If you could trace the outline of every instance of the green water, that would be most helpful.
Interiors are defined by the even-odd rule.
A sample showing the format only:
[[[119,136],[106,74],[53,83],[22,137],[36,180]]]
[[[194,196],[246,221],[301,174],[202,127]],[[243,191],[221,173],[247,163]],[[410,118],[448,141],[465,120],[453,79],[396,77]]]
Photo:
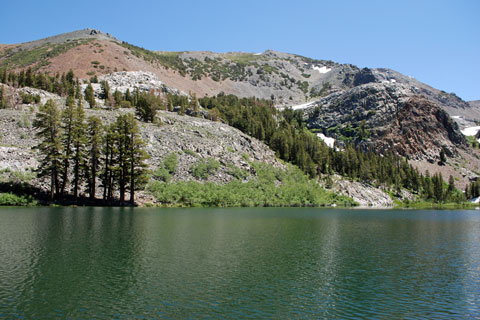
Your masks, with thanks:
[[[303,209],[138,209],[104,208],[0,208],[0,318],[49,319],[53,318],[90,319],[191,319],[218,318],[381,319],[480,319],[480,211],[412,211]]]

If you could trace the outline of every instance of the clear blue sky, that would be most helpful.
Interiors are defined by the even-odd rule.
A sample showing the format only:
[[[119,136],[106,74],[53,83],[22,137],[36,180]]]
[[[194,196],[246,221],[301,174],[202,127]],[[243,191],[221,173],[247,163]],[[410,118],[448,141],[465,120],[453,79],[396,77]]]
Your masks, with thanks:
[[[269,49],[295,53],[314,58],[354,64],[363,67],[385,67],[394,69],[447,92],[454,92],[465,100],[480,99],[480,0],[424,1],[420,0],[376,1],[313,1],[294,0],[192,1],[183,0],[169,1],[92,1],[88,0],[76,1],[14,1],[8,0],[2,4],[2,14],[0,20],[0,43],[19,43],[88,27],[108,32],[121,40],[153,50],[207,50],[219,52],[234,51],[259,52]]]

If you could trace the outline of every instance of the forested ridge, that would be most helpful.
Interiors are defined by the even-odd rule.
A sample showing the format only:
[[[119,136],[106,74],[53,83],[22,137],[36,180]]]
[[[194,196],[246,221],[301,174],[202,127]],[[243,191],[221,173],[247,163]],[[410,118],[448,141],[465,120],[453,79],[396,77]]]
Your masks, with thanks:
[[[244,132],[265,142],[275,151],[280,158],[296,165],[312,177],[327,176],[336,173],[349,178],[366,182],[373,185],[399,191],[403,188],[414,192],[424,199],[438,202],[449,201],[460,201],[465,200],[463,194],[454,188],[453,176],[449,178],[449,185],[445,184],[443,178],[440,173],[432,176],[428,173],[424,175],[408,163],[406,159],[387,151],[383,154],[377,154],[370,150],[366,151],[357,148],[352,144],[346,144],[342,150],[331,149],[313,133],[307,129],[301,111],[294,111],[288,108],[282,111],[274,108],[272,101],[253,98],[239,98],[233,95],[225,95],[221,94],[214,97],[207,97],[199,99],[200,105],[210,110],[216,110],[228,123]]]

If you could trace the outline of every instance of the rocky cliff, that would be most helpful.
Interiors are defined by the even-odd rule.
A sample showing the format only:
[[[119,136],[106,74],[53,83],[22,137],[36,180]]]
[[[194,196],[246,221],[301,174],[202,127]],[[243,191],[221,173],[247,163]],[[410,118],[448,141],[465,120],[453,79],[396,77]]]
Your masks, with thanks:
[[[372,148],[378,152],[383,153],[389,151],[417,160],[439,161],[439,154],[442,149],[451,157],[458,156],[458,148],[466,149],[467,145],[465,138],[461,133],[458,126],[446,112],[436,104],[422,96],[412,95],[416,92],[405,85],[396,83],[370,83],[357,86],[349,90],[341,91],[329,95],[316,101],[303,110],[310,128],[322,132],[325,136],[335,138],[339,144],[349,141],[366,148]]]

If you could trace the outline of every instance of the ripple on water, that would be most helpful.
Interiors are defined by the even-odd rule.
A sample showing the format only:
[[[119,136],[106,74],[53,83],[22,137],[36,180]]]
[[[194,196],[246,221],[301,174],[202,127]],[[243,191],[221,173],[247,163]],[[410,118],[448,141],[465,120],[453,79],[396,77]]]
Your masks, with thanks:
[[[0,209],[0,318],[86,318],[111,319],[154,318],[167,319],[190,318],[405,318],[467,319],[478,318],[480,301],[480,215],[467,211],[420,212],[324,210],[302,209],[164,210],[94,208]]]

